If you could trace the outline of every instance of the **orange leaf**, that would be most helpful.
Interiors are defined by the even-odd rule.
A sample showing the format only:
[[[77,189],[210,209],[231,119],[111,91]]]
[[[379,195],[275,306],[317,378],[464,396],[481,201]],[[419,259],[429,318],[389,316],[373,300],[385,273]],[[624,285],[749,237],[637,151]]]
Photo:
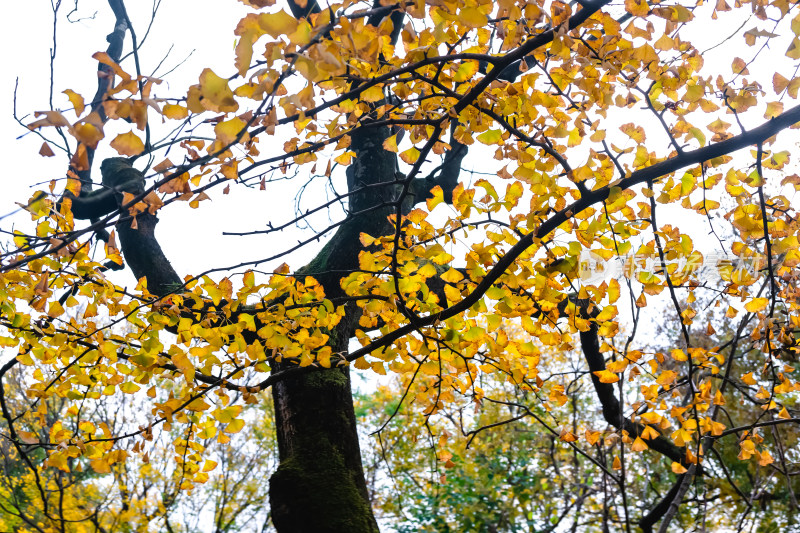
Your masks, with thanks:
[[[104,139],[104,134],[102,128],[87,122],[83,122],[76,125],[74,129],[73,134],[77,140],[91,148],[95,148],[100,140]]]
[[[671,468],[674,474],[682,474],[686,472],[687,472],[687,470],[684,466],[677,462],[672,462],[671,464]]]
[[[131,131],[131,132],[120,134],[110,143],[110,146],[116,150],[120,155],[131,156],[137,155],[144,151],[144,144],[140,138]]]
[[[40,149],[39,154],[45,157],[53,157],[55,154],[46,142],[45,141]]]
[[[124,71],[107,53],[103,52],[98,52],[94,54],[91,57],[97,60],[101,63],[106,65],[112,68],[113,72],[118,76],[120,76],[123,80],[127,81],[131,79],[131,76]]]
[[[608,370],[603,370],[594,372],[592,373],[596,375],[601,383],[614,383],[619,381],[620,377],[616,374]]]

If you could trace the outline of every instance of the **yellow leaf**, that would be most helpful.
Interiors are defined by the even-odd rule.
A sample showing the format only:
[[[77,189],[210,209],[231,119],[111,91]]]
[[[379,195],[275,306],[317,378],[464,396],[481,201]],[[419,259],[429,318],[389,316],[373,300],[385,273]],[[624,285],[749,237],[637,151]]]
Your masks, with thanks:
[[[346,166],[351,164],[352,160],[356,153],[348,150],[338,156],[334,158],[334,161],[339,164]]]
[[[97,146],[97,144],[104,136],[102,129],[93,124],[86,122],[81,122],[74,127],[73,134],[77,140],[89,147],[93,148]]]
[[[224,432],[230,434],[234,434],[239,432],[244,427],[245,421],[242,419],[235,419],[225,427]]]
[[[487,16],[477,7],[468,6],[461,9],[459,13],[459,20],[465,25],[472,28],[483,28],[487,23]]]
[[[411,147],[400,154],[400,158],[407,164],[412,165],[418,160],[420,154],[419,150],[415,147]]]
[[[128,381],[123,383],[119,385],[119,389],[123,392],[128,394],[132,394],[140,390],[141,387],[137,384],[133,382]]]
[[[673,359],[680,362],[687,361],[688,359],[687,355],[680,349],[674,349],[671,351],[671,355]]]
[[[293,33],[297,29],[298,21],[292,16],[282,10],[273,14],[263,14],[259,16],[258,22],[264,32],[275,38]]]
[[[46,466],[56,468],[65,472],[69,473],[70,471],[67,461],[66,455],[62,452],[55,452],[47,458],[46,463],[45,461]]]
[[[766,308],[769,303],[769,299],[765,298],[755,298],[745,304],[745,308],[749,313],[754,313],[762,311]]]
[[[705,88],[701,85],[694,84],[688,86],[685,94],[683,100],[687,102],[692,103],[699,101],[705,94]]]
[[[217,433],[217,428],[212,425],[203,428],[199,430],[197,434],[198,438],[203,439],[209,439],[214,437]]]
[[[620,130],[627,135],[632,139],[638,144],[642,144],[645,140],[646,136],[643,127],[634,125],[633,123],[628,123],[621,126]]]
[[[199,94],[193,94],[190,89],[189,101],[196,99],[195,104],[199,104],[201,110],[204,109],[214,112],[233,112],[238,109],[238,105],[233,96],[233,93],[228,84],[228,80],[218,76],[210,69],[206,67],[201,74],[199,80]],[[190,105],[190,109],[198,107]]]
[[[701,129],[694,127],[688,129],[688,134],[695,138],[701,146],[705,146],[706,142],[706,138]]]
[[[748,385],[749,385],[753,386],[757,384],[756,380],[754,379],[753,374],[754,373],[750,372],[741,377],[742,381]]]
[[[295,65],[296,69],[309,81],[317,81],[319,74],[316,62],[304,56],[301,56],[297,58]]]
[[[723,121],[721,119],[717,119],[711,123],[707,126],[709,130],[715,133],[721,134],[725,133],[731,124]]]
[[[246,127],[246,122],[237,117],[218,123],[214,128],[217,138],[224,146],[235,142],[237,138],[243,131]]]
[[[107,460],[103,458],[93,460],[89,462],[91,466],[95,472],[102,474],[111,472],[110,466]]]
[[[237,416],[241,413],[242,409],[242,405],[234,405],[226,408],[216,409],[211,413],[215,419],[221,423],[227,424],[233,422]]]
[[[310,43],[313,32],[312,26],[305,20],[297,21],[296,29],[288,35],[290,43],[302,46]]]
[[[609,284],[608,289],[609,304],[614,304],[619,298],[621,293],[620,289],[620,285],[618,281],[614,279],[612,279]]]
[[[189,411],[198,412],[202,412],[208,409],[211,406],[200,398],[197,398],[189,403],[185,408]],[[194,374],[194,369],[191,369],[192,377]]]
[[[76,115],[79,116],[83,113],[85,106],[84,100],[82,96],[70,89],[68,89],[62,92],[67,96],[70,102],[73,106]]]
[[[602,383],[614,383],[619,381],[620,377],[616,374],[608,370],[603,370],[599,371],[596,371],[592,373],[599,378],[597,379]]]
[[[675,41],[665,33],[658,40],[657,39],[653,45],[657,50],[665,51],[670,50],[675,47]]]
[[[377,102],[383,100],[384,97],[383,86],[379,85],[374,86],[370,87],[363,91],[360,96],[361,100],[372,103],[373,102]]]
[[[502,139],[502,130],[496,129],[498,130],[488,130],[484,132],[477,136],[477,140],[484,144],[490,145],[497,144],[501,143]]]
[[[452,268],[449,269],[449,270],[443,273],[440,277],[443,281],[450,283],[456,283],[462,280],[464,276],[458,271]]]
[[[360,243],[365,247],[371,246],[376,240],[375,238],[367,234],[362,232],[359,236]]]
[[[784,106],[783,102],[777,101],[775,102],[771,102],[767,104],[767,108],[764,115],[764,118],[769,119],[776,117],[783,113]]]
[[[137,155],[144,151],[144,144],[140,138],[131,131],[131,132],[120,134],[110,143],[110,146],[116,150],[120,155],[131,156]]]
[[[687,470],[684,466],[677,462],[672,462],[671,465],[672,472],[679,475],[687,472]]]
[[[384,140],[383,145],[384,150],[391,152],[396,153],[398,152],[397,139],[397,134],[391,136]]]
[[[174,104],[165,104],[162,110],[162,115],[169,119],[182,119],[187,117],[189,113],[187,108],[180,105]]]
[[[479,69],[479,65],[478,61],[463,61],[458,67],[458,68],[453,76],[454,81],[458,83],[462,83],[470,79],[477,73]]]
[[[637,437],[634,441],[631,447],[632,450],[636,452],[640,452],[648,449],[648,445],[641,438]]]
[[[615,456],[615,457],[612,464],[612,468],[615,470],[620,470],[622,467],[621,462],[619,456]]]
[[[49,304],[48,310],[48,316],[52,318],[56,318],[60,316],[65,312],[62,305],[58,301],[54,301]]]
[[[253,30],[248,30],[243,33],[239,39],[235,49],[235,64],[240,76],[245,76],[250,66],[253,53],[253,45],[255,41],[259,36],[257,32]]]
[[[625,0],[625,9],[630,13],[635,16],[640,17],[644,17],[648,15],[649,11],[649,6],[645,0]]]
[[[438,184],[430,191],[431,197],[426,199],[426,205],[429,211],[433,210],[435,206],[436,206],[444,201],[442,188]]]

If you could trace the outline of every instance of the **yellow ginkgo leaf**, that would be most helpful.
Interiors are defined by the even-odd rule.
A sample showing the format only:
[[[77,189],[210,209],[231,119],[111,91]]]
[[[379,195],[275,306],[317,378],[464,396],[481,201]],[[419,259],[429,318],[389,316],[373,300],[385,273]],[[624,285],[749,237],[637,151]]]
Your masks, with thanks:
[[[119,134],[109,145],[116,150],[120,155],[131,156],[137,155],[144,151],[144,143],[137,135],[132,132],[127,132],[129,133]]]

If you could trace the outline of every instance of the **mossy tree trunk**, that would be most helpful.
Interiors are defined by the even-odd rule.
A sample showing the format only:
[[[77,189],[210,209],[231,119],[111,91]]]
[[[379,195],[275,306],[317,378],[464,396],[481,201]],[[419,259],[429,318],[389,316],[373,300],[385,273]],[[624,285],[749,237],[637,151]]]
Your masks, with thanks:
[[[279,381],[272,388],[275,405],[280,464],[270,481],[270,500],[274,524],[280,533],[345,532],[377,532],[378,528],[372,511],[362,466],[348,368],[318,370]],[[382,143],[391,133],[387,127],[365,129],[353,134],[351,146],[356,153],[355,163],[348,169],[349,213],[348,219],[314,259],[298,273],[314,276],[322,285],[328,298],[343,295],[339,283],[342,271],[350,271],[358,267],[358,255],[361,250],[359,235],[366,228],[379,235],[391,231],[390,216],[396,213],[395,203],[400,190],[395,182],[396,156],[382,148]],[[360,307],[347,304],[345,317],[330,334],[329,345],[335,353],[345,354],[352,334],[360,316]]]
[[[279,467],[270,480],[269,496],[273,523],[279,532],[309,533],[314,532],[378,532],[378,527],[372,512],[362,466],[348,369],[342,368],[315,371],[282,380],[273,387],[280,461]],[[346,349],[347,339],[333,344],[335,348]]]

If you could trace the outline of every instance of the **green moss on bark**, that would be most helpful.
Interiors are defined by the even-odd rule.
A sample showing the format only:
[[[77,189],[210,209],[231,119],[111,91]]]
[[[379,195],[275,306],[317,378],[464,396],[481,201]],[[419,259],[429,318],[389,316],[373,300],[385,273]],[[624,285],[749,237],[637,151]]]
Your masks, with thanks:
[[[377,532],[378,528],[371,511],[364,484],[351,401],[347,410],[343,408],[342,400],[350,396],[350,382],[345,370],[334,369],[309,373],[288,383],[292,403],[277,406],[281,411],[279,419],[290,438],[284,439],[280,466],[270,479],[270,500],[274,522],[278,530],[299,533]],[[303,508],[308,512],[295,512]],[[292,431],[300,427],[303,431]]]

